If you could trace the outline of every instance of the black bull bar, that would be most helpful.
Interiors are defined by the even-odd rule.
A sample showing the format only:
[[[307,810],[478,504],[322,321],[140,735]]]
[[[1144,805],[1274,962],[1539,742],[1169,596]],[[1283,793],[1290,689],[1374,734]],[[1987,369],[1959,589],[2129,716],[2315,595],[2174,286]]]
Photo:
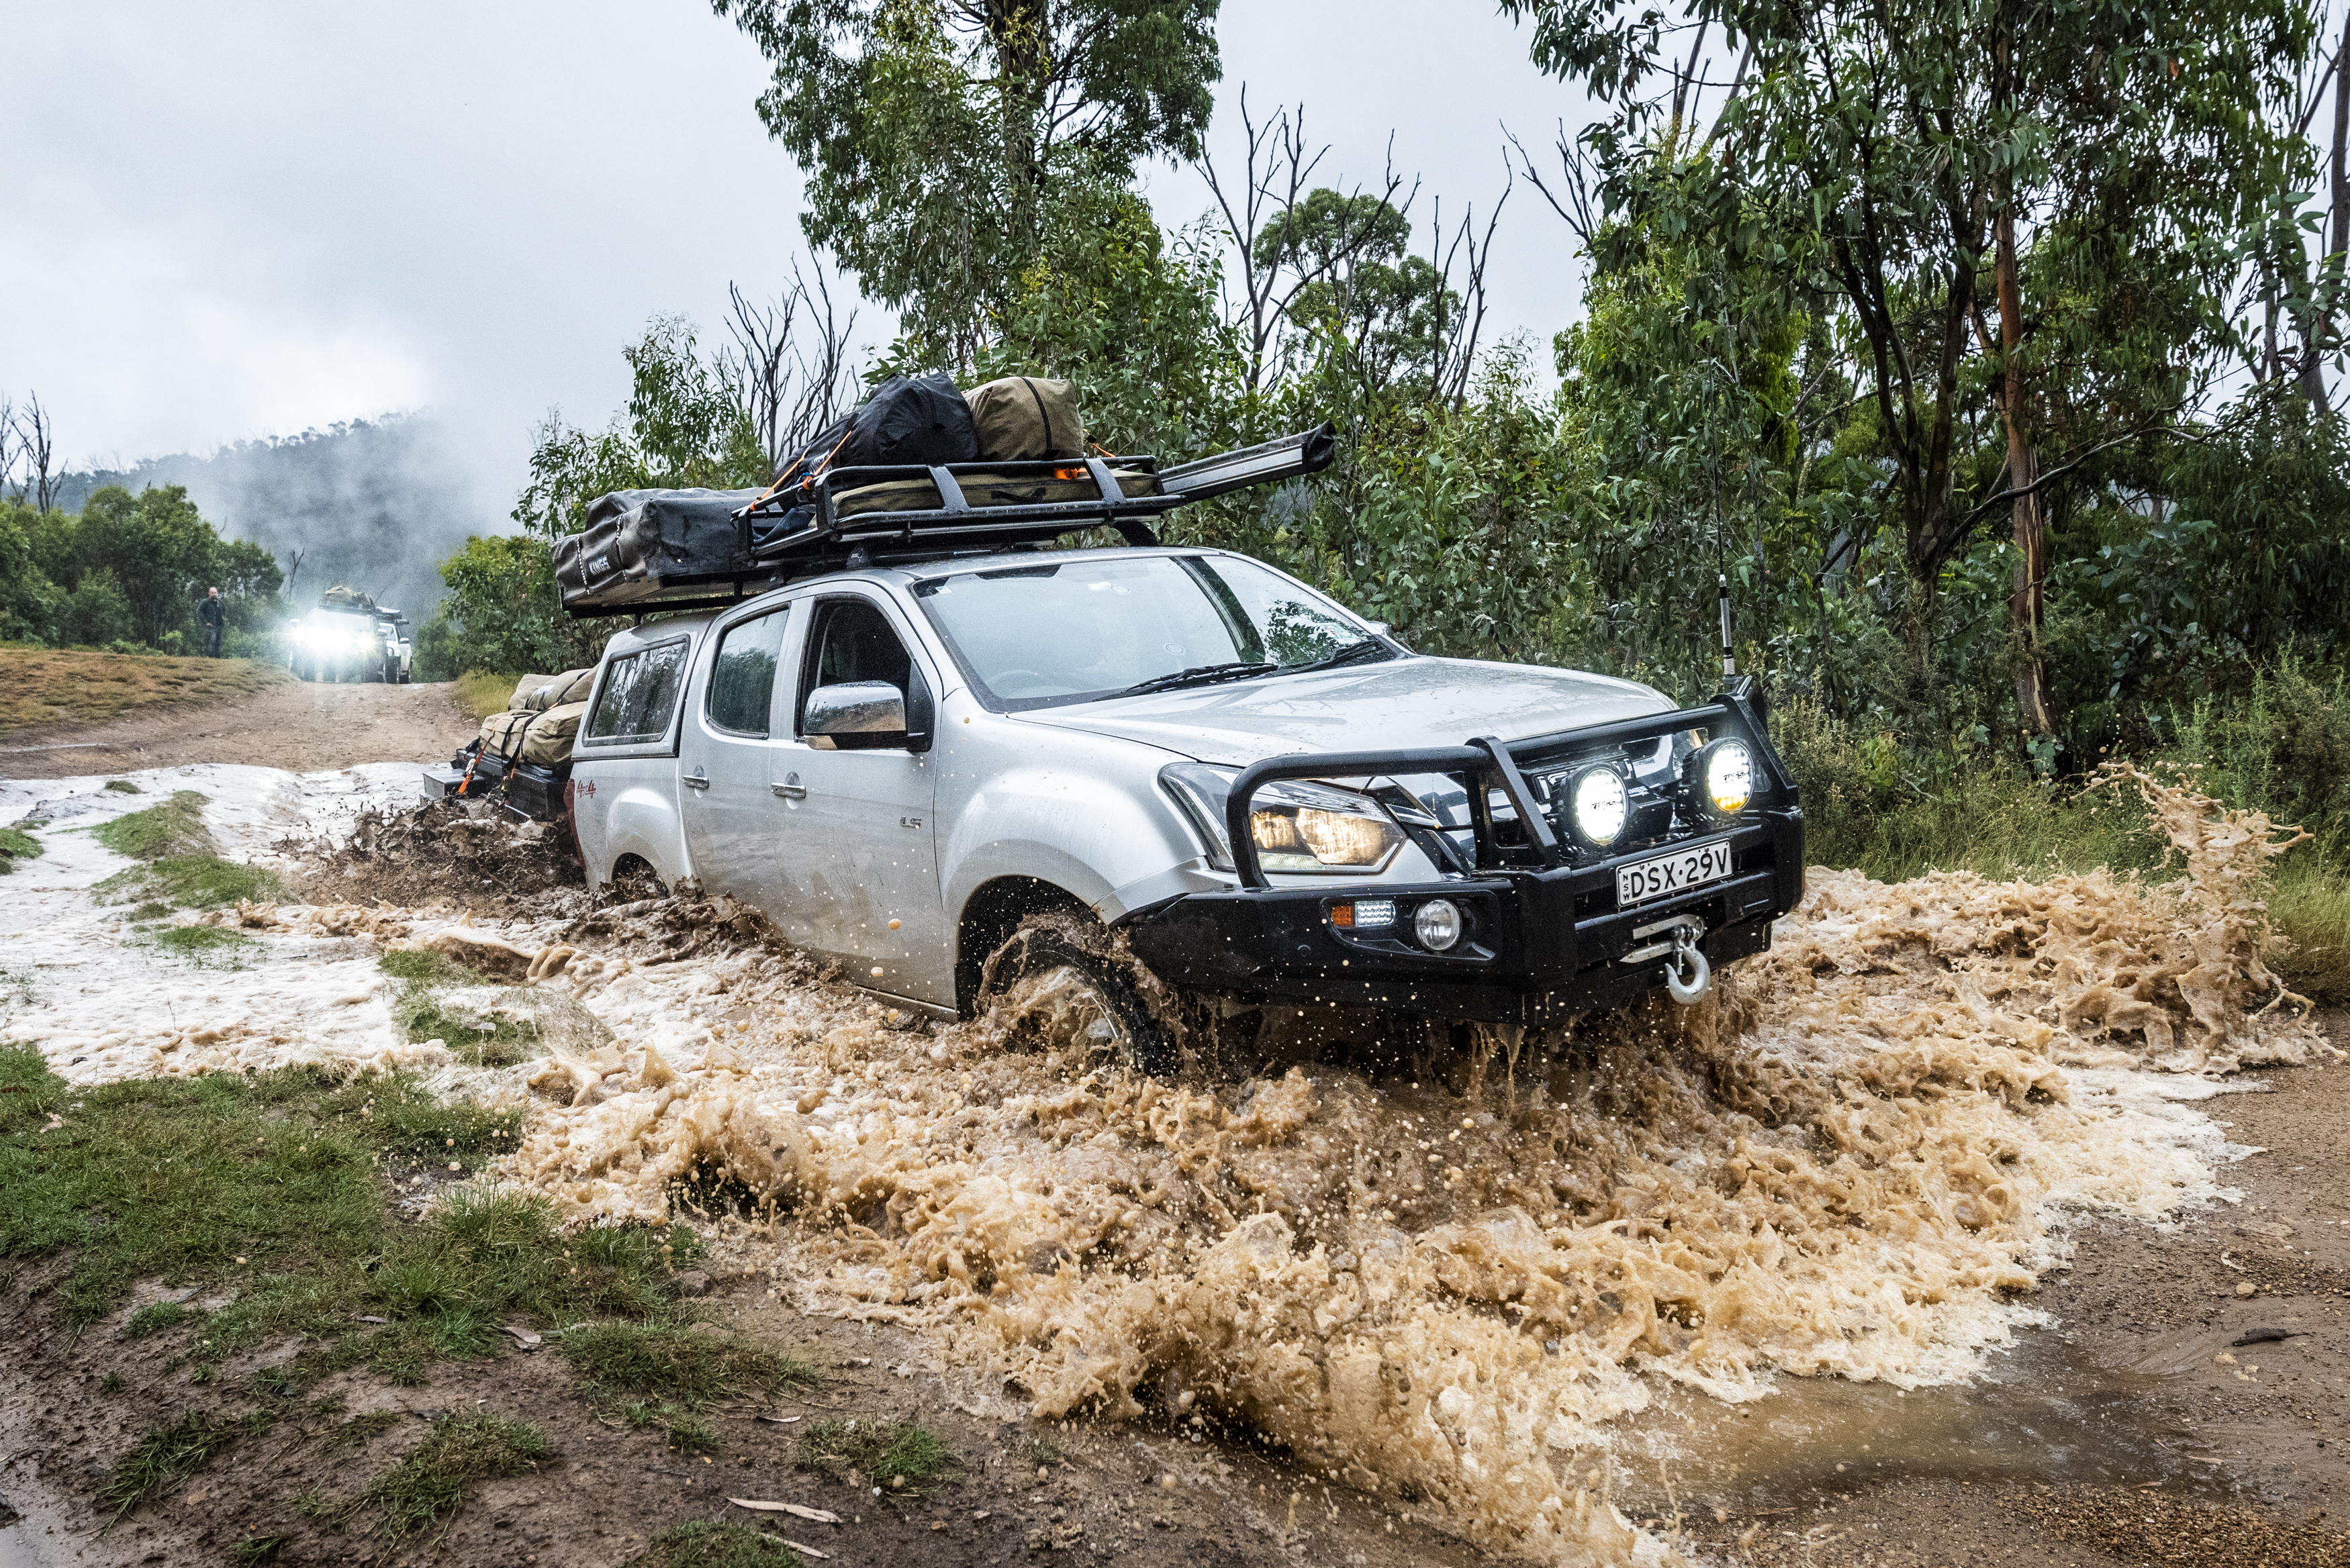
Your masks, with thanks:
[[[1552,1023],[1627,1000],[1661,982],[1666,968],[1637,957],[1697,927],[1696,945],[1714,967],[1768,949],[1771,922],[1802,899],[1804,824],[1795,782],[1770,743],[1758,692],[1751,678],[1733,678],[1707,705],[1507,742],[1485,736],[1458,746],[1279,756],[1243,768],[1230,789],[1225,824],[1239,886],[1236,890],[1188,894],[1138,912],[1127,925],[1134,952],[1170,984],[1262,1002],[1358,1007],[1492,1023]],[[1274,886],[1263,870],[1249,822],[1256,790],[1275,780],[1406,776],[1451,774],[1467,788],[1474,865],[1438,881]],[[1686,730],[1745,740],[1761,773],[1755,805],[1734,819],[1603,855],[1562,843],[1527,780]],[[1725,846],[1730,874],[1668,895],[1618,907],[1617,867],[1709,843]],[[1415,909],[1440,898],[1461,911],[1462,938],[1446,951],[1430,951],[1409,937]],[[1396,920],[1373,931],[1334,924],[1334,908],[1369,898],[1396,901]],[[1512,810],[1504,820],[1492,807],[1497,791]]]

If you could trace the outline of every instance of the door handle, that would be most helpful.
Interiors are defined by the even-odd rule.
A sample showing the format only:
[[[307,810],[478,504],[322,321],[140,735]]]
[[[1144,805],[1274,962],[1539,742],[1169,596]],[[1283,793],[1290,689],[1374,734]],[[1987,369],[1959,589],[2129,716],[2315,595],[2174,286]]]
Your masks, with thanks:
[[[808,794],[807,787],[799,782],[799,777],[795,773],[788,774],[784,782],[771,784],[771,792],[780,797],[792,800],[804,800]]]
[[[710,780],[698,769],[694,774],[682,776],[681,781],[687,787],[698,790],[705,790],[710,787]]]

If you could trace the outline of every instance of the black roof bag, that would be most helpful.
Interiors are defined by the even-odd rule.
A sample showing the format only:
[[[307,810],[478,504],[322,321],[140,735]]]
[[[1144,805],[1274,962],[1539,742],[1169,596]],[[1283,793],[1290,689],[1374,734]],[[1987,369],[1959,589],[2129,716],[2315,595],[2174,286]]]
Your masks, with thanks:
[[[894,376],[884,381],[853,414],[849,439],[831,465],[837,467],[919,465],[930,466],[968,462],[977,459],[978,446],[972,413],[963,396],[947,375],[934,373],[916,378]]]
[[[645,489],[612,493],[598,498],[588,509],[584,532],[558,540],[552,548],[557,583],[565,608],[607,607],[656,596],[665,588],[692,584],[729,582],[753,567],[743,549],[743,528],[733,514],[760,496],[761,490]]]

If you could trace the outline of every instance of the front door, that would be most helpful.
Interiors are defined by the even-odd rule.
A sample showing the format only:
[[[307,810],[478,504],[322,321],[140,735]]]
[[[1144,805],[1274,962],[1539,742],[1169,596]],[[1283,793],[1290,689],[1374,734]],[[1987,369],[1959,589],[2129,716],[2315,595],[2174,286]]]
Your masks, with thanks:
[[[779,873],[790,882],[780,901],[789,938],[842,961],[856,983],[879,992],[948,1007],[954,1006],[953,957],[939,887],[931,821],[934,775],[929,754],[906,749],[822,750],[801,739],[799,719],[808,693],[822,685],[877,680],[896,684],[912,710],[939,686],[909,650],[911,641],[882,602],[858,595],[840,595],[814,600],[791,712],[790,738],[777,741],[770,756],[774,784],[788,812]]]
[[[681,811],[693,870],[708,893],[727,893],[773,914],[775,863],[782,850],[783,804],[772,792],[770,720],[780,654],[790,612],[788,607],[723,626],[701,698],[684,722],[679,759]]]

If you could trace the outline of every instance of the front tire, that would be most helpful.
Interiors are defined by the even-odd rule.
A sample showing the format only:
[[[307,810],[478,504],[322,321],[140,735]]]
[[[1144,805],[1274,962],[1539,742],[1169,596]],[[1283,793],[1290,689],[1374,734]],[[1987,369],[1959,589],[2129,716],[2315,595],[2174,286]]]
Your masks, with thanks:
[[[1180,1067],[1180,1052],[1125,973],[1114,961],[1086,945],[1066,916],[1031,916],[989,957],[983,968],[977,1000],[982,1013],[1006,1008],[1010,1033],[1031,1034],[1044,1050],[1076,1050],[1086,1058],[1109,1061],[1150,1076],[1168,1076]]]

